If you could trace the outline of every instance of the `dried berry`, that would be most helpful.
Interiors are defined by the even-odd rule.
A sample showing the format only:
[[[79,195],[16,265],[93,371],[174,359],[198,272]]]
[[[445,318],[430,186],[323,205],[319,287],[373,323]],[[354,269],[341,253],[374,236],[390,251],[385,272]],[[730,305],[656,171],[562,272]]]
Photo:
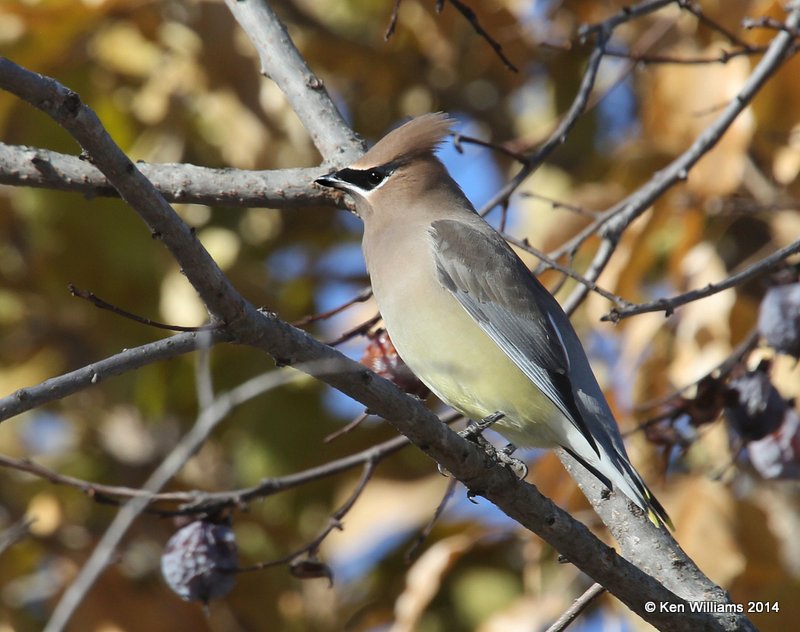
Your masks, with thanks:
[[[788,406],[787,402],[774,387],[767,372],[767,365],[763,364],[756,369],[730,381],[728,391],[729,401],[724,411],[729,422],[745,442],[757,440],[775,431],[782,423]]]
[[[300,579],[306,579],[327,578],[330,586],[333,586],[333,573],[328,565],[315,559],[294,560],[290,565],[290,571],[292,575]]]
[[[364,352],[360,362],[382,377],[392,382],[404,391],[422,398],[427,396],[429,392],[427,388],[414,374],[400,357],[395,348],[387,332],[382,329],[375,334],[370,336],[371,340]]]
[[[760,305],[758,320],[758,329],[760,334],[769,345],[777,351],[800,359],[800,283],[793,283],[771,287],[766,293]]]
[[[238,561],[237,548],[233,531],[229,526],[205,521],[195,521],[177,531],[168,541],[161,559],[162,573],[169,587],[183,599],[189,601],[200,601],[206,604],[211,600],[223,597],[233,588]]]
[[[800,416],[796,410],[789,408],[781,426],[774,432],[757,441],[750,442],[747,447],[749,459],[756,471],[765,479],[800,479]]]

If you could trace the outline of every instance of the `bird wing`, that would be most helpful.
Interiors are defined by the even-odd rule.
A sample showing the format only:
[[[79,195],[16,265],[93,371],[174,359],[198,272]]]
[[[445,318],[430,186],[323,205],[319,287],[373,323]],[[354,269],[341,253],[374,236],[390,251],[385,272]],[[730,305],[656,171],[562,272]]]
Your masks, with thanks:
[[[552,296],[535,278],[500,236],[493,232],[480,230],[469,222],[456,220],[436,220],[429,230],[434,243],[434,254],[439,280],[481,328],[513,362],[550,400],[581,433],[599,456],[599,449],[577,405],[569,376],[570,358],[561,333],[551,313],[560,313],[561,308]]]

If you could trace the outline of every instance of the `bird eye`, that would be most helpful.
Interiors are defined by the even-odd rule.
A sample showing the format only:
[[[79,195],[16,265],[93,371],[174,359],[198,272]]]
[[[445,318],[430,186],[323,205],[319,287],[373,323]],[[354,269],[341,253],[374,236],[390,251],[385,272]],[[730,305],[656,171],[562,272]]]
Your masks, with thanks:
[[[370,185],[374,187],[378,185],[383,181],[385,177],[385,172],[378,170],[371,170],[368,174],[367,178]]]

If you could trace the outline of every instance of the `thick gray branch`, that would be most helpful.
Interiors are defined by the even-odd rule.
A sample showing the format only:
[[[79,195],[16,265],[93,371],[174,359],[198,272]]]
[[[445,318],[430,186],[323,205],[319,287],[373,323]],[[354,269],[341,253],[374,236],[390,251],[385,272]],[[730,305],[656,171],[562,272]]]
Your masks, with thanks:
[[[178,203],[192,203],[236,207],[262,207],[279,209],[305,207],[315,204],[342,207],[344,203],[341,195],[331,194],[331,190],[313,186],[312,181],[326,170],[319,168],[305,168],[265,171],[248,171],[236,169],[215,169],[186,164],[151,164],[138,162],[137,167],[167,201]],[[89,162],[78,157],[39,148],[0,144],[0,184],[79,192],[88,197],[119,195],[102,172]]]

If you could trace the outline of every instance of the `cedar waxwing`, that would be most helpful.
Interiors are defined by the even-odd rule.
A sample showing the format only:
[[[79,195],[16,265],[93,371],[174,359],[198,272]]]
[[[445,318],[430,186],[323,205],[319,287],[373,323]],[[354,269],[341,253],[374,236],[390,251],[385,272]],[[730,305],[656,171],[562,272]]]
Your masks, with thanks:
[[[499,417],[493,428],[518,447],[563,447],[610,489],[618,489],[641,508],[655,524],[671,524],[666,513],[629,461],[617,424],[592,371],[578,336],[557,301],[537,280],[506,242],[477,212],[434,153],[455,122],[442,112],[418,117],[388,134],[353,165],[317,179],[316,183],[351,193],[358,216],[364,221],[363,250],[375,298],[392,341],[402,359],[437,397],[473,421]]]

